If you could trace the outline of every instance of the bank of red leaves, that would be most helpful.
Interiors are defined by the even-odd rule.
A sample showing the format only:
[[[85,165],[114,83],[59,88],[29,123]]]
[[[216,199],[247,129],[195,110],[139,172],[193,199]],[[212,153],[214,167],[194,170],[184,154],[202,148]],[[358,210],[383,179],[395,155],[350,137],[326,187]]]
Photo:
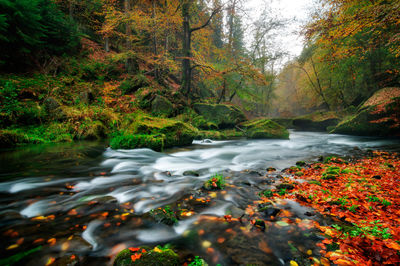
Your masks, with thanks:
[[[398,154],[391,154],[383,152],[374,152],[371,157],[350,163],[338,158],[331,159],[329,163],[316,163],[305,169],[301,170],[305,175],[297,178],[308,182],[298,182],[290,194],[283,195],[282,198],[290,198],[318,210],[321,214],[333,216],[339,223],[328,226],[315,225],[328,237],[320,244],[322,255],[338,265],[400,265],[400,158]],[[339,169],[339,174],[327,179],[327,169]],[[291,169],[288,172],[293,173],[300,170]]]

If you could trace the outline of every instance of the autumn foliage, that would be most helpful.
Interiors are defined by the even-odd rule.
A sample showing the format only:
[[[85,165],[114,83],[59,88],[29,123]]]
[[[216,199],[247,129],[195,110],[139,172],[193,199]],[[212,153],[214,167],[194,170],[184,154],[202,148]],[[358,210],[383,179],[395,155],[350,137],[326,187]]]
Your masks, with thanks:
[[[400,189],[399,184],[400,178],[400,159],[397,154],[391,154],[384,152],[374,152],[370,157],[354,162],[348,162],[339,158],[330,158],[327,163],[315,163],[301,170],[303,175],[298,178],[307,182],[295,182],[295,188],[290,193],[281,197],[290,198],[312,207],[324,215],[331,216],[336,223],[329,226],[315,225],[328,237],[320,243],[322,255],[339,265],[380,265],[385,264],[398,265],[400,261],[400,229],[399,225],[400,217]],[[298,170],[293,169],[288,172],[293,173]]]

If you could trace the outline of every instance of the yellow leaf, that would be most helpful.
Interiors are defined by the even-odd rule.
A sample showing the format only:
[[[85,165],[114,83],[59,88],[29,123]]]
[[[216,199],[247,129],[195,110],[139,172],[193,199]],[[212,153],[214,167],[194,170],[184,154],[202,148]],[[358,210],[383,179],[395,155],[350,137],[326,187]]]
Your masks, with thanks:
[[[155,252],[162,253],[162,250],[157,247],[156,247],[153,249]]]
[[[9,250],[17,248],[19,245],[17,244],[12,244],[14,245],[9,245],[11,246],[7,247],[7,250]]]
[[[297,262],[292,260],[290,262],[290,266],[299,266]]]

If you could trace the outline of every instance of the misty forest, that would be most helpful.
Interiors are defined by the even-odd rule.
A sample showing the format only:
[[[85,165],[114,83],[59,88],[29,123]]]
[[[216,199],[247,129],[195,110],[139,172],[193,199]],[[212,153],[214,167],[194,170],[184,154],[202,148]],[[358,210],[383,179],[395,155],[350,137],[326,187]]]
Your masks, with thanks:
[[[400,0],[32,0],[0,0],[0,265],[152,265],[156,266],[257,265],[400,265]]]

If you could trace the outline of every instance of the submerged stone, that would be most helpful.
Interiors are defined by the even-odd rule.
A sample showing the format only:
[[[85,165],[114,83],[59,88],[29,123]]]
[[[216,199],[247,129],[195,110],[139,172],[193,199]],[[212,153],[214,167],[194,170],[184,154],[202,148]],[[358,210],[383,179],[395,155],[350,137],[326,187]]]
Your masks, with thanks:
[[[183,175],[186,176],[194,176],[198,177],[200,174],[196,171],[191,170],[183,172]]]

